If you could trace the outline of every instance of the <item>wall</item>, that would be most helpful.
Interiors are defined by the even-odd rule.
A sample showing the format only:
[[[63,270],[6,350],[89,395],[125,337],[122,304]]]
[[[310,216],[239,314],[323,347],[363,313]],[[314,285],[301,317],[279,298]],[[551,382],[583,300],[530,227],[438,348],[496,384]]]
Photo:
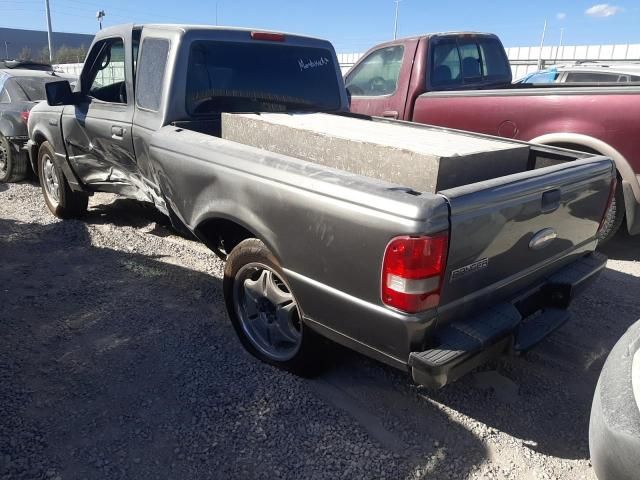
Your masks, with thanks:
[[[38,58],[40,51],[48,45],[47,31],[42,31],[7,28],[0,27],[0,59],[4,59],[7,53],[9,59],[18,58],[23,48],[29,48],[33,58]],[[84,47],[89,48],[93,39],[94,35],[56,32],[52,32],[52,38],[54,53],[58,47],[66,46],[72,48]]]

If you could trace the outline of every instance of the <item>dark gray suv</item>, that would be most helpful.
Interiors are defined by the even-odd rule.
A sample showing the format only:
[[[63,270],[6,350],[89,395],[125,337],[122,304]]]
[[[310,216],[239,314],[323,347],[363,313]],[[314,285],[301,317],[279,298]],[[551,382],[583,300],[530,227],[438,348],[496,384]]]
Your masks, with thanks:
[[[0,182],[10,182],[22,180],[27,176],[29,162],[27,154],[24,148],[28,139],[27,122],[30,110],[40,101],[45,99],[45,84],[52,81],[61,80],[60,76],[51,72],[26,69],[0,69]]]

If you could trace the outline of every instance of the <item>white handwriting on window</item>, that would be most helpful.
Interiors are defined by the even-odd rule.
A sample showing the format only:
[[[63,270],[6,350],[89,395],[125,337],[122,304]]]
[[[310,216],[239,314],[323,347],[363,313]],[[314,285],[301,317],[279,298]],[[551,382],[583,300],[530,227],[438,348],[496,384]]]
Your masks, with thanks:
[[[315,68],[324,66],[330,63],[329,59],[325,57],[322,57],[316,60],[308,59],[306,61],[302,59],[298,59],[298,64],[300,68],[300,71],[306,70],[311,68]]]

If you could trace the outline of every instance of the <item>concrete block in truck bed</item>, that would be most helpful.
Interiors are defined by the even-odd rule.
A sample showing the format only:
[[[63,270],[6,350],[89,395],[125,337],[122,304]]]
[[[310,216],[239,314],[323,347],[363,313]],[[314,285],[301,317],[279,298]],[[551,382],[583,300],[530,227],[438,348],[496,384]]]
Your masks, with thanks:
[[[432,129],[419,128],[408,125],[392,124],[320,113],[306,114],[230,114],[224,113],[222,117],[222,138],[331,167],[405,186],[421,192],[433,192],[527,170],[529,146]]]

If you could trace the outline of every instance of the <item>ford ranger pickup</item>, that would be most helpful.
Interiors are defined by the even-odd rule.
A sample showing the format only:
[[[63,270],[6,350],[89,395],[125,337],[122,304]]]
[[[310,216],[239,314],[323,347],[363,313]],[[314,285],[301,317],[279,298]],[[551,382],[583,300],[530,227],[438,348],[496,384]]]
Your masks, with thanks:
[[[34,108],[29,118],[29,154],[49,210],[59,218],[81,217],[93,192],[111,192],[153,203],[179,229],[191,233],[227,262],[222,286],[230,320],[243,346],[262,361],[306,375],[321,365],[326,338],[410,373],[418,384],[440,388],[481,363],[506,352],[524,352],[567,321],[570,301],[605,267],[606,258],[594,251],[615,183],[615,168],[610,158],[503,139],[491,140],[526,149],[526,157],[518,171],[490,176],[482,162],[470,162],[463,172],[450,172],[446,189],[422,192],[394,180],[403,167],[393,172],[373,168],[370,176],[343,169],[222,138],[224,116],[255,113],[285,118],[290,126],[323,114],[327,124],[339,121],[391,133],[454,137],[479,143],[485,136],[424,126],[348,114],[348,99],[334,50],[330,42],[296,35],[239,29],[178,25],[128,25],[106,28],[96,35],[74,92],[65,81],[47,84],[47,100]],[[352,163],[345,152],[344,165]]]

